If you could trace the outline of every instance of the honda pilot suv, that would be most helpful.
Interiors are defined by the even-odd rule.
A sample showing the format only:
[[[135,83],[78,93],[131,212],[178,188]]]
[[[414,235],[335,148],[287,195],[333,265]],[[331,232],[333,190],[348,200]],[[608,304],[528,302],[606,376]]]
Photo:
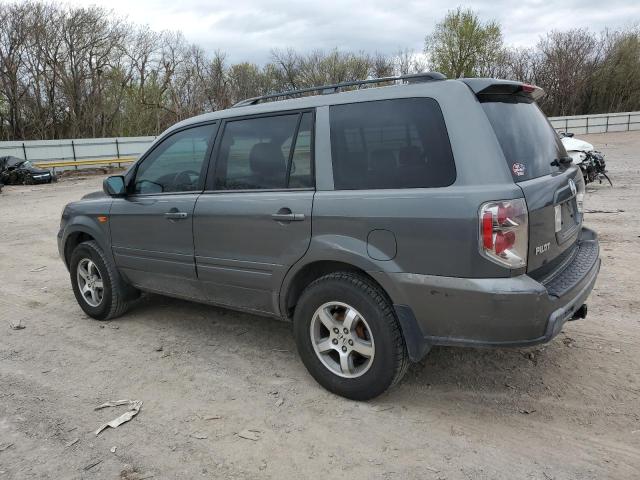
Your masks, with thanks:
[[[103,193],[91,194],[65,207],[58,236],[59,252],[69,270],[74,294],[82,310],[95,319],[106,320],[121,315],[142,290],[291,321],[299,355],[312,376],[326,389],[354,400],[376,397],[401,379],[410,361],[420,361],[433,345],[470,346],[525,346],[551,341],[567,321],[586,316],[586,303],[600,268],[597,234],[582,226],[584,185],[580,171],[572,165],[558,137],[535,102],[543,93],[540,88],[516,82],[491,79],[446,79],[439,73],[426,74],[344,83],[247,99],[232,108],[184,120],[165,131],[124,175],[106,178]]]

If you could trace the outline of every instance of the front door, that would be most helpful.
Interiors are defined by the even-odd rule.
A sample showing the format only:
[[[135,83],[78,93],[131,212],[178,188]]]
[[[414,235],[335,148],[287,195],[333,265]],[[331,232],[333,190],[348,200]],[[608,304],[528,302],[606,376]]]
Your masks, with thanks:
[[[272,314],[277,312],[277,298],[282,280],[287,271],[307,251],[311,236],[311,218],[314,189],[312,161],[312,148],[313,114],[309,111],[239,119],[226,122],[218,145],[214,171],[210,176],[208,190],[199,197],[194,214],[194,242],[197,271],[203,292],[211,302],[243,309]]]
[[[194,259],[193,238],[193,215],[196,202],[203,189],[210,150],[217,124],[207,124],[184,129],[170,135],[155,146],[139,163],[128,188],[128,196],[114,200],[110,213],[112,249],[117,266],[132,284],[144,289],[191,297],[195,296],[197,282]]]

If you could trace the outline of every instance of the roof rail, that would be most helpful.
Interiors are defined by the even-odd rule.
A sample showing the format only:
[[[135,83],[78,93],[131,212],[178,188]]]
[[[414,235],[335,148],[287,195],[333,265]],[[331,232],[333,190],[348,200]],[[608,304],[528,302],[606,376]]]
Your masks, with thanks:
[[[401,81],[405,83],[416,83],[439,80],[445,80],[447,77],[438,72],[425,72],[421,73],[377,78],[372,79],[351,81],[327,85],[310,87],[301,89],[270,94],[249,98],[236,103],[233,107],[240,107],[244,106],[255,105],[265,100],[269,100],[282,97],[285,98],[297,96],[312,92],[319,92],[322,94],[336,93],[341,89],[347,87],[358,86],[381,83]]]

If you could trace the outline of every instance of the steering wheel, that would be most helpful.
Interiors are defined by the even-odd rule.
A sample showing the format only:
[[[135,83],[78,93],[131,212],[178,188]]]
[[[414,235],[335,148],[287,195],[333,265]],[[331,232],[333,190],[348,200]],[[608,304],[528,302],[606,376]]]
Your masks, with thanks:
[[[192,179],[192,175],[198,178],[200,173],[193,170],[186,170],[176,174],[174,178],[172,183],[173,187],[173,191],[181,191],[182,189],[178,187],[185,185],[188,186],[192,186],[193,182]]]

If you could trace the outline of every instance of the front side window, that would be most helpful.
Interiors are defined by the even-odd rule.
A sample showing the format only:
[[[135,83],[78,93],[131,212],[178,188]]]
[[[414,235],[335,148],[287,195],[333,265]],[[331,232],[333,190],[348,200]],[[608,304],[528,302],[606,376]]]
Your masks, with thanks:
[[[133,193],[142,194],[197,191],[202,189],[202,174],[208,151],[216,127],[215,123],[182,130],[172,135],[161,142],[143,161],[138,168],[133,186]]]
[[[312,159],[311,149],[312,141],[312,113],[307,112],[264,117],[235,120],[226,123],[216,161],[215,190],[249,190],[303,188],[310,188],[313,184],[311,163]]]
[[[428,98],[407,98],[331,106],[330,111],[331,145],[334,181],[334,189],[392,189],[438,187],[448,186],[455,181],[456,174],[452,151],[441,111],[436,101]]]

